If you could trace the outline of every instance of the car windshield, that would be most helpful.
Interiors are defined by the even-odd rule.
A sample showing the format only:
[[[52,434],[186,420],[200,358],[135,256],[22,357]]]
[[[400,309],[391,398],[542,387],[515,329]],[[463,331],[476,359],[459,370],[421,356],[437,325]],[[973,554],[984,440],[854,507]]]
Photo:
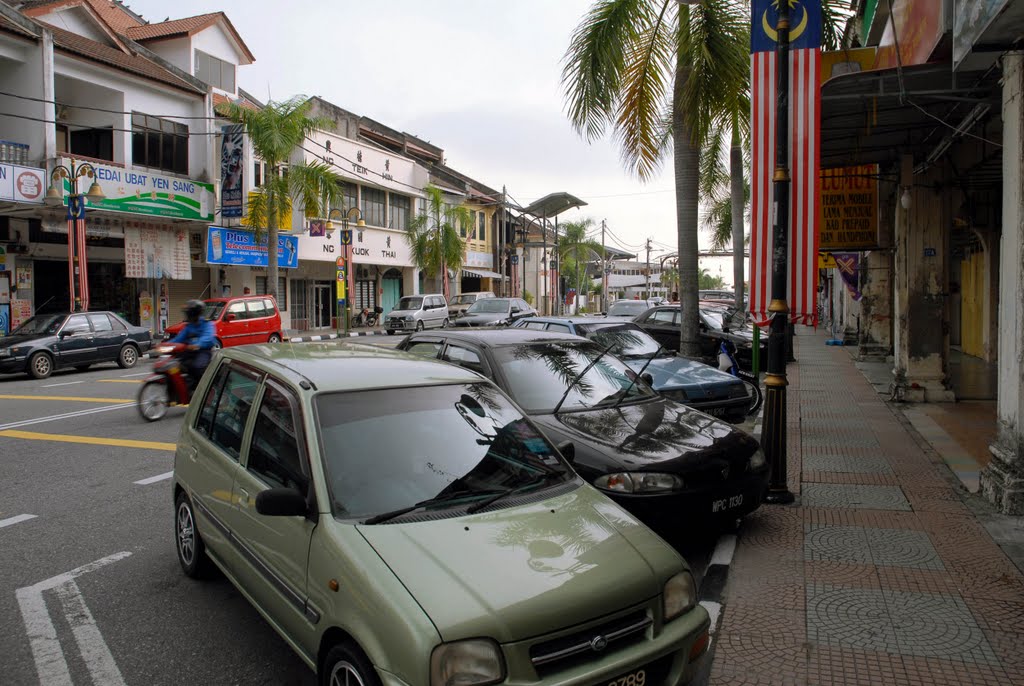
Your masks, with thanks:
[[[208,321],[213,321],[219,319],[221,313],[225,307],[226,303],[222,301],[214,301],[212,302],[206,302],[202,315],[202,317]]]
[[[551,412],[565,395],[560,411],[568,411],[611,406],[620,401],[626,403],[655,397],[653,392],[643,384],[630,384],[636,374],[611,353],[603,355],[574,385],[574,381],[606,348],[593,343],[570,341],[547,341],[497,347],[494,352],[498,364],[508,382],[510,393],[519,405],[529,412]]]
[[[31,317],[14,330],[10,335],[26,335],[55,334],[68,315],[58,314],[60,315],[40,315]]]
[[[718,310],[702,309],[699,311],[710,329],[717,331],[723,331],[723,320],[726,314],[726,311]]]
[[[620,300],[612,304],[607,311],[608,316],[635,316],[641,314],[650,308],[646,301],[634,300]]]
[[[494,313],[507,313],[510,308],[510,300],[502,298],[488,298],[477,301],[467,309],[467,314]]]
[[[441,498],[445,501],[440,507],[474,503],[487,496],[534,482],[541,476],[552,474],[543,484],[558,484],[571,480],[575,475],[547,440],[492,384],[474,383],[323,394],[316,399],[317,418],[326,474],[335,514],[343,518],[362,518],[407,507],[425,500]]]
[[[394,310],[418,310],[422,307],[423,299],[422,297],[402,297],[393,309]]]
[[[451,302],[453,304],[471,304],[476,301],[476,297],[473,295],[459,295],[454,298]]]
[[[602,349],[612,345],[611,354],[621,357],[650,357],[659,351],[659,344],[639,327],[633,324],[590,324],[582,325],[576,324],[576,332],[597,343]]]

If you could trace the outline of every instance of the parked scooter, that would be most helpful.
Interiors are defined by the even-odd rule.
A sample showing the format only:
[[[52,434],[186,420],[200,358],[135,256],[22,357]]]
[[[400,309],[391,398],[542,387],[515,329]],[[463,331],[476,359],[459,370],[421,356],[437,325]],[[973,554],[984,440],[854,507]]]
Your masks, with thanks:
[[[373,327],[377,326],[380,316],[384,310],[378,306],[371,310],[368,308],[364,308],[356,315],[355,322],[355,326],[364,326]]]
[[[187,345],[183,343],[164,343],[155,350],[159,355],[154,364],[153,374],[145,380],[139,392],[137,405],[140,415],[147,421],[157,421],[165,416],[170,406],[187,405],[191,399],[192,388],[182,358],[186,355]]]
[[[749,397],[748,416],[755,415],[760,408],[763,401],[763,394],[760,388],[759,378],[752,373],[741,369],[736,357],[736,346],[732,341],[724,340],[720,342],[718,355],[719,369],[740,378],[744,383]]]

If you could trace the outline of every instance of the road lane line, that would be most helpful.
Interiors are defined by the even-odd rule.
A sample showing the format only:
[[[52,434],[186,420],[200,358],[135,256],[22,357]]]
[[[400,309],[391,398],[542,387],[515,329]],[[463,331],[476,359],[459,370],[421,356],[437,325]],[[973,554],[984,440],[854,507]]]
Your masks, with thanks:
[[[0,399],[25,400],[64,401],[91,403],[118,403],[123,404],[136,402],[135,400],[129,399],[104,398],[88,397],[64,396],[17,395],[0,395]]]
[[[61,383],[42,385],[41,388],[46,388],[71,385],[85,383],[85,381],[79,381],[65,382]]]
[[[115,410],[122,410],[131,406],[126,404],[118,404],[99,408],[95,408],[31,419],[0,425],[0,430],[12,429],[36,424],[78,417]]]
[[[90,611],[85,603],[77,583],[72,579],[57,587],[56,594],[63,606],[65,616],[71,627],[83,659],[95,684],[109,684],[113,686],[124,685],[124,680],[109,649],[102,636]]]
[[[126,378],[144,376],[150,375],[154,372],[150,371],[137,373],[122,375],[122,378]]]
[[[134,484],[141,485],[147,485],[161,481],[167,480],[173,476],[173,471],[133,482]],[[2,524],[1,520],[0,524]]]
[[[36,515],[26,514],[22,514],[16,516],[4,519],[0,519],[0,528],[2,528],[33,519],[37,517]]]
[[[124,551],[103,558],[30,586],[17,589],[16,594],[30,644],[40,682],[44,686],[72,686],[69,669],[58,639],[56,629],[51,621],[42,592],[56,588],[80,576],[130,556],[132,552]]]
[[[104,383],[121,383],[136,384],[141,383],[141,380],[131,379],[102,379],[97,382]]]
[[[17,438],[21,439],[111,446],[170,451],[174,451],[176,447],[175,443],[136,440],[86,436],[39,433],[15,430],[4,430],[0,432],[0,437]]]

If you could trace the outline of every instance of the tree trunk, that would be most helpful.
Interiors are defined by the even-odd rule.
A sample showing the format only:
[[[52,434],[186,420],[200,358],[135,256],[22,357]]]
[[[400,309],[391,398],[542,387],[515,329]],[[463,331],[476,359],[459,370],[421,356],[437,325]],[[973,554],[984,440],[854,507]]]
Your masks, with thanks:
[[[682,98],[691,70],[681,51],[677,49],[676,73],[673,90],[673,132],[678,252],[678,266],[680,286],[679,298],[681,307],[679,352],[682,356],[699,357],[700,351],[698,340],[699,323],[698,300],[698,211],[699,187],[699,149],[694,143],[692,129],[681,106]],[[688,21],[687,7],[681,6],[680,23]]]
[[[743,301],[745,276],[744,263],[744,184],[742,151],[739,133],[736,120],[734,120],[730,155],[731,195],[731,215],[734,281],[734,304],[737,312],[743,312]]]
[[[267,236],[268,240],[267,293],[280,305],[277,289],[278,283],[278,221],[276,204],[272,193],[268,193],[267,200]]]

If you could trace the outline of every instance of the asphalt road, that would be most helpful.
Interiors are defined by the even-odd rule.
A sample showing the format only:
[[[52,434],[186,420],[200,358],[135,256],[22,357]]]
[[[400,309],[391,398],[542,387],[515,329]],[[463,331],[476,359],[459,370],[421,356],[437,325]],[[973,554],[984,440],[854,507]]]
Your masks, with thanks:
[[[64,372],[38,382],[23,376],[0,376],[0,621],[5,639],[0,644],[4,684],[216,684],[225,683],[314,684],[314,676],[226,579],[195,582],[182,575],[174,551],[170,486],[174,445],[184,410],[173,408],[162,422],[146,423],[137,413],[133,399],[151,363],[144,359],[135,369],[122,370],[113,365],[100,365],[85,373]],[[713,539],[679,546],[699,577],[709,562]],[[391,347],[398,342],[394,336],[360,340]]]

